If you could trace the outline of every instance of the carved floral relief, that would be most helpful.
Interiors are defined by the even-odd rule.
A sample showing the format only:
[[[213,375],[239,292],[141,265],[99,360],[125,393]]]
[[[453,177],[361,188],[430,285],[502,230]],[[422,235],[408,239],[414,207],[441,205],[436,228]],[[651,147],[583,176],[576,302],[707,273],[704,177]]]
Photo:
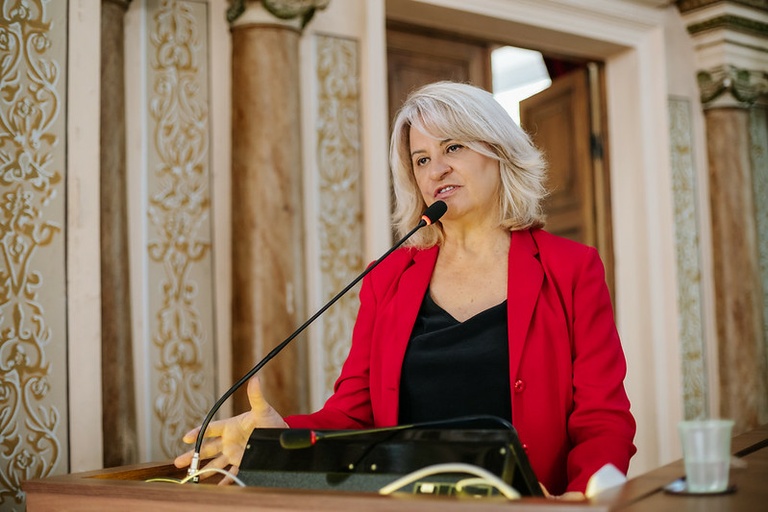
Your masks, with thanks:
[[[361,229],[362,219],[360,135],[359,131],[360,115],[358,48],[356,41],[332,36],[316,36],[318,94],[317,153],[319,180],[319,204],[322,211],[318,212],[321,251],[320,256],[323,302],[328,300],[347,285],[352,277],[363,270],[362,252],[363,240]],[[324,314],[322,328],[324,394],[329,395],[348,351],[358,304],[356,287]]]
[[[66,40],[66,3],[53,5],[43,0],[3,0],[0,16],[0,510],[23,509],[22,480],[47,476],[57,469],[66,469],[66,394],[66,329],[65,310],[64,195],[64,122],[61,105],[63,95]]]
[[[679,323],[682,360],[684,417],[689,420],[709,416],[707,389],[707,365],[702,318],[702,303],[700,249],[697,200],[697,184],[693,151],[690,103],[686,100],[669,99],[670,125],[670,140],[673,180],[674,217],[677,258]]]
[[[149,309],[152,343],[152,368],[153,456],[173,457],[187,448],[180,443],[182,435],[201,422],[212,403],[213,359],[213,324],[211,252],[209,146],[209,124],[205,35],[206,5],[199,2],[176,0],[162,0],[148,7],[150,26],[149,122],[150,152],[148,170],[147,212],[149,223],[147,252],[149,259]]]

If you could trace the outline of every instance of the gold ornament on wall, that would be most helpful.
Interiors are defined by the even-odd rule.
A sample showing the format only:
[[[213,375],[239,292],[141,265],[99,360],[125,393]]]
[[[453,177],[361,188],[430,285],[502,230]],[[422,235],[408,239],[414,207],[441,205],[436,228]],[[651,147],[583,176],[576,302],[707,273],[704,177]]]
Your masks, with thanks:
[[[211,346],[205,318],[210,312],[208,307],[199,305],[209,299],[201,291],[207,272],[200,267],[209,262],[211,248],[209,223],[210,195],[208,164],[208,110],[201,90],[205,79],[198,59],[202,50],[198,22],[191,9],[193,3],[180,0],[163,0],[155,13],[151,41],[154,51],[153,72],[154,79],[150,108],[153,132],[152,137],[154,174],[148,188],[148,215],[153,235],[148,244],[149,259],[156,264],[151,279],[154,317],[152,339],[155,349],[152,357],[157,380],[153,392],[153,412],[159,424],[159,446],[165,456],[174,456],[183,450],[181,436],[200,422],[207,412],[212,386],[207,382],[205,346]]]
[[[321,252],[320,265],[323,301],[327,300],[347,283],[351,276],[363,270],[362,199],[359,74],[357,41],[329,36],[316,36],[317,60],[318,115],[317,126],[317,159],[319,192],[321,209],[318,216]],[[329,395],[348,352],[358,305],[358,287],[357,286],[324,315],[322,331],[324,394]]]
[[[708,397],[707,366],[712,363],[706,359],[702,296],[701,245],[699,233],[697,195],[698,184],[695,170],[691,105],[687,99],[670,98],[668,102],[670,134],[670,158],[672,174],[674,217],[677,260],[678,324],[681,348],[684,419],[692,419],[709,416]]]
[[[14,2],[4,2],[0,20],[0,504],[23,503],[21,480],[48,476],[67,456],[59,440],[66,422],[59,411],[66,408],[64,391],[66,368],[62,355],[66,349],[66,324],[60,312],[65,310],[63,227],[64,205],[61,166],[63,161],[61,105],[58,87],[60,80],[58,57],[64,50],[52,40],[63,42],[67,31],[64,25],[54,27],[43,0],[26,0]]]

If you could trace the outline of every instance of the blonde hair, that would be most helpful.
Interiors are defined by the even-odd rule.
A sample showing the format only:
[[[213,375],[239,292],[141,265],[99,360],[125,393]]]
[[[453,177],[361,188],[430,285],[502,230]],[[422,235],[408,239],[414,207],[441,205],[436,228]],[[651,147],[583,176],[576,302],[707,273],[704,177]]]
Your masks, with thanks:
[[[417,224],[426,206],[416,182],[410,156],[410,127],[441,140],[448,139],[455,140],[475,151],[499,162],[501,185],[499,197],[499,225],[511,231],[543,226],[545,221],[540,202],[547,194],[545,187],[546,164],[541,153],[532,143],[530,139],[489,92],[469,84],[444,81],[427,85],[411,93],[400,109],[393,124],[390,146],[390,161],[395,199],[394,224],[399,235],[403,236]],[[429,247],[442,243],[444,236],[440,222],[418,231],[407,243],[417,247]]]

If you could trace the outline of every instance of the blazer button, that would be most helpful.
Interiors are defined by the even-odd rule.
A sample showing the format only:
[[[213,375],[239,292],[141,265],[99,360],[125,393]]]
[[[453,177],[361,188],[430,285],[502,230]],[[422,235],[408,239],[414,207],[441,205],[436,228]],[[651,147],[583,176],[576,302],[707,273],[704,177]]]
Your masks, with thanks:
[[[514,385],[514,389],[515,393],[521,393],[525,388],[525,382],[519,379],[515,381]]]

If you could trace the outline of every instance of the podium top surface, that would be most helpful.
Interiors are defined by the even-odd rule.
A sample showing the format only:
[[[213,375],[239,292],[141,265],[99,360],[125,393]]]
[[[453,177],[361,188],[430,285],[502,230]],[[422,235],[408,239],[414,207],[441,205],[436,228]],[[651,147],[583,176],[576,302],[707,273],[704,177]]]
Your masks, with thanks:
[[[154,478],[183,478],[186,474],[169,463],[149,463],[102,470],[57,476],[24,482],[23,488],[27,494],[27,512],[108,510],[112,512],[135,510],[208,512],[212,509],[238,512],[248,510],[291,512],[319,511],[336,512],[347,510],[422,512],[445,512],[475,510],[482,512],[508,511],[512,502],[500,497],[477,499],[460,499],[444,496],[402,495],[382,496],[372,492],[359,492],[321,491],[297,489],[276,489],[255,487],[219,486],[212,483],[180,484],[145,481]],[[514,502],[515,510],[535,510],[541,512],[561,509],[560,504],[545,498],[524,498]],[[584,503],[572,510],[608,511],[607,505]]]
[[[476,499],[466,499],[443,496],[403,495],[381,496],[375,493],[278,489],[255,487],[222,486],[206,483],[185,485],[145,481],[154,478],[183,478],[186,474],[169,463],[149,463],[81,473],[62,475],[24,482],[22,486],[27,495],[27,512],[108,510],[114,512],[133,510],[208,512],[212,509],[234,512],[258,510],[288,512],[309,510],[335,512],[347,510],[421,512],[488,511],[620,511],[633,512],[643,510],[658,512],[688,510],[724,512],[761,509],[768,499],[768,424],[733,439],[733,452],[745,464],[731,469],[731,483],[736,485],[736,492],[717,496],[676,496],[664,492],[664,486],[685,475],[682,461],[677,461],[632,479],[622,486],[606,491],[594,499],[582,502],[566,502],[537,497],[526,497],[512,502],[500,497]]]

